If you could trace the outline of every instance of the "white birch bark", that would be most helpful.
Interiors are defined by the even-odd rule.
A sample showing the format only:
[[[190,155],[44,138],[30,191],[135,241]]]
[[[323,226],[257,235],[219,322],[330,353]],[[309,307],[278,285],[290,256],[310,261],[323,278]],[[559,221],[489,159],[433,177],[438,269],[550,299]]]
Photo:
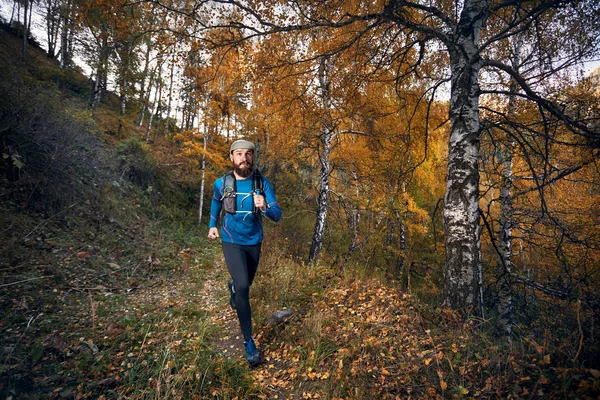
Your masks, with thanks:
[[[319,74],[319,83],[322,103],[325,116],[322,125],[322,131],[319,140],[319,161],[320,165],[319,184],[319,190],[317,204],[317,213],[313,236],[309,254],[309,262],[315,262],[317,259],[322,248],[328,209],[329,187],[329,179],[331,166],[330,155],[333,136],[331,123],[329,115],[331,104],[329,88],[329,74],[332,66],[329,57],[323,56],[320,61]]]
[[[152,142],[155,143],[157,137],[160,132],[160,123],[163,119],[161,103],[162,96],[162,92],[164,87],[162,80],[159,80],[158,100],[157,101],[155,105],[154,115],[159,121],[154,133]],[[162,76],[162,64],[159,72]]]
[[[120,93],[120,115],[123,116],[125,115],[127,110],[128,96],[128,90],[129,83],[128,79],[129,69],[129,60],[130,44],[124,44],[125,49],[122,56],[121,61],[121,70]]]
[[[138,113],[138,126],[142,126],[149,99],[149,93],[153,83],[154,70],[153,69],[149,78],[147,86],[146,85],[146,80],[148,77],[148,71],[150,64],[150,51],[151,47],[149,41],[146,44],[146,52],[145,56],[144,67],[141,79],[140,100],[140,107]]]
[[[96,72],[96,79],[94,83],[93,91],[92,96],[90,107],[94,109],[98,106],[102,99],[102,95],[106,84],[109,53],[108,44],[108,40],[105,34],[104,37],[100,39],[101,43],[99,47],[99,58],[97,67]]]
[[[405,208],[401,216],[401,217],[397,214],[397,218],[399,222],[400,228],[400,249],[405,251],[407,242],[406,239],[406,222],[407,216],[409,212],[408,209],[408,202],[406,202]],[[406,182],[403,181],[401,187],[402,185],[402,194],[406,197]]]
[[[358,243],[358,238],[359,230],[361,215],[360,209],[358,204],[358,200],[360,196],[360,191],[357,185],[355,192],[356,192],[356,203],[350,202],[349,206],[348,225],[352,230],[352,234],[350,244],[348,248],[348,253],[352,253],[357,247]],[[357,172],[353,170],[350,172],[355,182],[358,180]]]
[[[125,117],[128,100],[128,96],[126,90],[128,89],[124,88],[122,90],[120,102],[120,115]],[[126,78],[125,77],[123,83],[121,84],[125,87],[129,84],[126,82]]]
[[[169,134],[170,126],[170,117],[172,106],[173,87],[174,81],[174,73],[175,61],[171,60],[170,80],[169,84],[167,109],[166,114],[166,119],[165,134],[167,135]]]
[[[154,117],[158,110],[158,107],[160,88],[161,85],[159,80],[157,80],[156,83],[157,87],[155,88],[154,97],[147,127],[146,126],[146,131],[145,142],[148,143],[149,141],[150,136]]]
[[[512,200],[513,172],[513,153],[515,144],[513,139],[509,139],[502,151],[502,181],[500,189],[500,203],[501,207],[499,240],[498,244],[501,269],[499,279],[499,297],[498,304],[499,322],[501,327],[509,342],[511,341],[512,327],[512,290],[510,280],[512,269],[512,262],[511,258],[512,246],[512,232],[514,224],[513,219],[514,210]],[[510,86],[510,96],[508,102],[508,113],[509,117],[516,115],[516,93],[518,86],[516,82],[512,80]],[[521,46],[522,44],[518,38],[513,45],[513,52],[511,60],[512,66],[515,71],[519,71]]]
[[[204,192],[205,184],[205,179],[206,153],[208,137],[208,129],[207,124],[205,119],[204,125],[203,140],[203,148],[204,152],[201,159],[201,180],[200,195],[199,204],[198,221],[198,225],[201,225],[201,222],[203,214]]]
[[[512,149],[515,143],[509,142],[503,150],[502,177],[502,182],[500,190],[500,203],[501,207],[499,244],[498,242],[501,269],[499,279],[499,297],[498,304],[499,322],[503,330],[509,341],[511,336],[512,328],[512,300],[510,279],[511,273],[511,253],[512,249],[511,245],[513,222],[513,211],[511,191],[513,178],[512,173],[513,168],[512,161]],[[514,105],[514,96],[510,96],[509,107]]]
[[[483,20],[483,12],[487,7],[486,1],[466,0],[464,6],[454,40],[449,49],[452,79],[451,84],[450,116],[451,128],[449,147],[448,172],[443,216],[445,233],[446,257],[444,276],[444,305],[466,312],[476,312],[482,315],[482,265],[480,245],[480,218],[478,202],[479,188],[479,177],[478,164],[480,140],[479,99],[479,71],[481,64],[478,51],[478,43]]]
[[[67,60],[67,65],[71,65],[73,61],[74,48],[75,44],[75,27],[74,29],[75,12],[72,4],[70,4],[69,17],[69,27],[67,31],[66,50],[67,57],[66,62]]]

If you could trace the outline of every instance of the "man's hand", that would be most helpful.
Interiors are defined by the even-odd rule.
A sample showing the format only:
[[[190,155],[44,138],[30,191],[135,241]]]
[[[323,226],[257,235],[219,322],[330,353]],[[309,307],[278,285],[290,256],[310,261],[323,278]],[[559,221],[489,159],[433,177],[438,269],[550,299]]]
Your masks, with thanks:
[[[267,209],[266,205],[265,198],[263,195],[255,193],[253,193],[253,198],[254,206],[258,208],[263,211]]]
[[[208,238],[212,240],[216,239],[219,237],[218,228],[214,227],[212,228],[210,228],[208,234]]]

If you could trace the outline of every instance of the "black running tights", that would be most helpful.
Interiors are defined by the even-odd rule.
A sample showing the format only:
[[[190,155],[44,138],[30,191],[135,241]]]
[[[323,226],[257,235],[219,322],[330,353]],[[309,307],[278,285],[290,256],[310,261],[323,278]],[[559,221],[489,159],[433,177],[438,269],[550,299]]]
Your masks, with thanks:
[[[244,340],[249,340],[252,336],[252,323],[251,308],[249,298],[249,290],[255,276],[259,262],[261,250],[261,244],[247,246],[243,245],[239,245],[223,242],[222,245],[224,257],[230,274],[234,282],[236,310]]]

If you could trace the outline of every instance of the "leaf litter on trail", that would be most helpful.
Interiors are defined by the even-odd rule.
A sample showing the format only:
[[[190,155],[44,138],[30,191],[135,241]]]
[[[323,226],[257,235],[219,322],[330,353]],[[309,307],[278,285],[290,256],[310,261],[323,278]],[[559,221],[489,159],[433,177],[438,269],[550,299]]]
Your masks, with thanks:
[[[263,398],[441,398],[447,396],[491,397],[508,394],[516,398],[552,393],[558,380],[539,375],[538,366],[551,366],[552,358],[541,351],[536,359],[523,356],[509,358],[510,371],[496,375],[501,366],[471,343],[470,323],[457,323],[453,316],[437,309],[427,321],[411,296],[368,279],[351,283],[331,282],[321,291],[306,295],[285,321],[255,320],[256,338],[264,352],[265,363],[255,369],[248,369],[245,362],[236,314],[228,307],[226,285],[227,273],[222,265],[205,270],[190,262],[184,278],[155,280],[150,285],[139,279],[139,290],[127,292],[110,288],[120,286],[115,280],[105,279],[101,282],[83,278],[82,274],[92,274],[91,269],[65,270],[67,286],[56,289],[54,301],[71,320],[68,330],[50,333],[30,351],[29,358],[39,369],[51,363],[58,366],[60,375],[36,378],[42,385],[58,387],[57,395],[89,397],[104,390],[112,390],[125,396],[141,395],[151,387],[156,394],[170,390],[180,394],[188,392],[211,393],[216,397]],[[600,373],[595,370],[580,370],[577,390],[594,393]],[[245,394],[235,393],[235,376],[245,376]],[[33,302],[24,296],[14,306],[26,312]],[[574,369],[550,369],[558,377],[571,378]],[[118,277],[123,265],[111,262],[105,264]],[[85,263],[95,257],[91,252],[89,258],[70,257],[68,263]],[[16,337],[25,330],[16,330],[11,333]],[[145,386],[137,379],[144,375]]]

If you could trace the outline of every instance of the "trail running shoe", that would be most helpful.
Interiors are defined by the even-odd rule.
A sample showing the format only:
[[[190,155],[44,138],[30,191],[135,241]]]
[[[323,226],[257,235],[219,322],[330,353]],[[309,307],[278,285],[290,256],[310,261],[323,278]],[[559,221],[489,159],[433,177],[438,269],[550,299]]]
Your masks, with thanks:
[[[255,343],[253,339],[248,340],[250,341],[244,341],[245,355],[246,360],[247,360],[251,367],[255,367],[262,362],[262,358],[258,349],[257,348]]]
[[[229,280],[228,285],[228,289],[230,294],[230,298],[229,303],[232,309],[236,311],[235,294],[233,291],[233,280]]]

